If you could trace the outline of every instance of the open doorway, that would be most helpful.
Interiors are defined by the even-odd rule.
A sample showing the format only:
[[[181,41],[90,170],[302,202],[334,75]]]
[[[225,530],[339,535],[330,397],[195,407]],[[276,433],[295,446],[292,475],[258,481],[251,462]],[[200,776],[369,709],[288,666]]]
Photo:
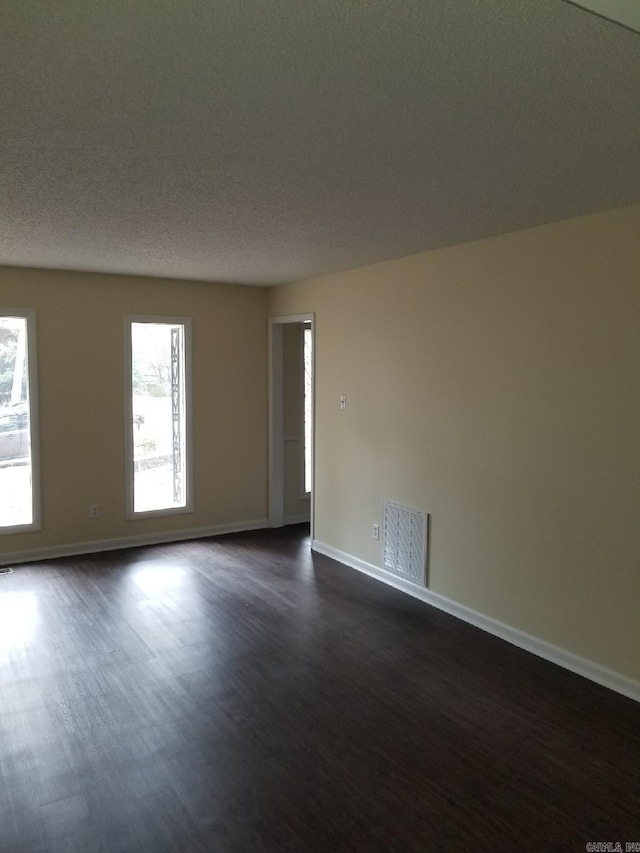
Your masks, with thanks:
[[[269,322],[269,525],[275,527],[309,520],[313,538],[314,422],[314,314],[303,314],[272,318]]]

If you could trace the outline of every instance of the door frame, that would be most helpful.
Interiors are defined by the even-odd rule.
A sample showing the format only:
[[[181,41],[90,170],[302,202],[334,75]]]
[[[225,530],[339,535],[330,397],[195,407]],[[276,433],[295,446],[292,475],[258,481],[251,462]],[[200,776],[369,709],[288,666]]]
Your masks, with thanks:
[[[310,513],[311,541],[314,535],[315,473],[315,313],[310,313],[286,315],[269,318],[268,327],[268,514],[269,527],[284,527],[284,435],[283,412],[283,326],[289,324],[303,324],[310,323],[312,336],[312,397],[311,452],[312,486],[310,497]]]

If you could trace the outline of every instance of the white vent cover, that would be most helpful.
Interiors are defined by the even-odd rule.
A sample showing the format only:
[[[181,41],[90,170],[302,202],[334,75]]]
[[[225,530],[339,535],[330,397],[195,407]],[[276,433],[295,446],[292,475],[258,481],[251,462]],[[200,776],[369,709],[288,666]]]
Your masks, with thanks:
[[[425,586],[427,533],[426,514],[388,501],[384,501],[384,569],[420,585]]]

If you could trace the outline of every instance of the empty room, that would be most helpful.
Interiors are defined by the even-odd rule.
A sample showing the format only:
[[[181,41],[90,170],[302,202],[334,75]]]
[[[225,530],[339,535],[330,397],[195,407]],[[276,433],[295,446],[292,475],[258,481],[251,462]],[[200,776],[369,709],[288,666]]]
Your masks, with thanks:
[[[100,3],[4,0],[0,14],[0,847],[3,853],[210,851],[623,851],[640,849],[640,9],[632,0],[262,0]]]

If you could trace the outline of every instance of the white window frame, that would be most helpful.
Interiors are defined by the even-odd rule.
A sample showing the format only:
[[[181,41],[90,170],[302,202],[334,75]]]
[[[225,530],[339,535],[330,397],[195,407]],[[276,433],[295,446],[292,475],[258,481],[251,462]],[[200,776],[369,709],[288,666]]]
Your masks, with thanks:
[[[180,316],[148,315],[126,315],[124,320],[125,430],[125,454],[126,520],[146,518],[179,515],[193,512],[193,422],[192,389],[192,322],[190,317]],[[186,477],[185,506],[135,511],[134,506],[134,458],[133,435],[132,382],[132,323],[179,325],[184,326],[184,371],[185,387],[184,392],[185,414],[185,452],[184,469]]]
[[[31,469],[32,523],[4,526],[0,526],[0,535],[2,535],[41,530],[41,496],[40,473],[39,418],[37,367],[36,323],[36,312],[32,309],[26,310],[0,307],[0,316],[22,318],[26,319],[27,329],[27,369],[29,401],[29,414]]]

